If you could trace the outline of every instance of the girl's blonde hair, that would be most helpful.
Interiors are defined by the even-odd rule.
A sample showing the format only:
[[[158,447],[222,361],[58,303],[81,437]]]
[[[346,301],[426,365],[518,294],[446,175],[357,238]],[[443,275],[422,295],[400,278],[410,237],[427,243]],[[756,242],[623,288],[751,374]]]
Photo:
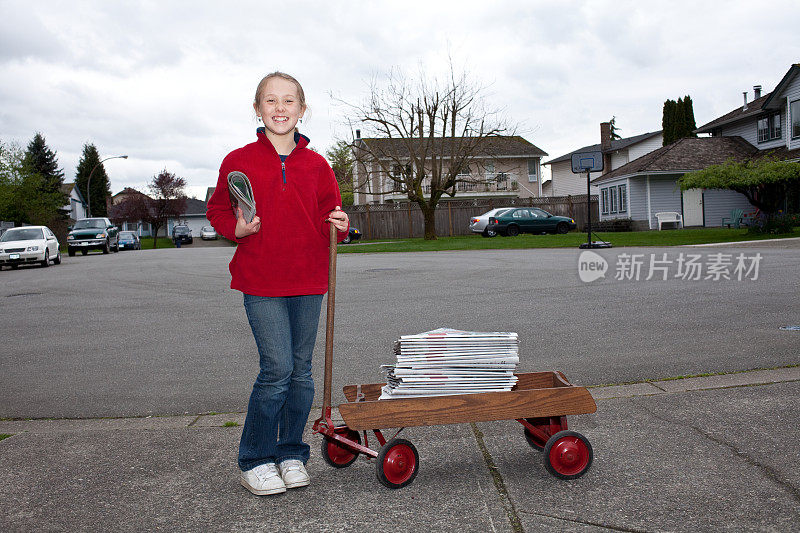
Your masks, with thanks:
[[[258,105],[259,102],[267,82],[273,78],[280,78],[290,82],[294,83],[297,89],[299,102],[304,109],[306,108],[306,102],[303,88],[297,79],[290,75],[279,71],[275,71],[265,76],[259,83],[256,90],[254,102],[254,105]]]

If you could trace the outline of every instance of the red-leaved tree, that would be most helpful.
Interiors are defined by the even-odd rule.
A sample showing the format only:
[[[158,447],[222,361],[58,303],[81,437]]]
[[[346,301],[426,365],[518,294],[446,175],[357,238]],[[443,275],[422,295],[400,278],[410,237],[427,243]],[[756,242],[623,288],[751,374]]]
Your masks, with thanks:
[[[153,248],[156,248],[159,229],[166,226],[169,218],[178,218],[186,212],[186,197],[184,191],[186,180],[164,169],[159,174],[155,175],[148,185],[149,196],[142,193],[131,194],[123,201],[113,206],[111,212],[111,218],[116,222],[145,222],[150,224],[153,238]]]

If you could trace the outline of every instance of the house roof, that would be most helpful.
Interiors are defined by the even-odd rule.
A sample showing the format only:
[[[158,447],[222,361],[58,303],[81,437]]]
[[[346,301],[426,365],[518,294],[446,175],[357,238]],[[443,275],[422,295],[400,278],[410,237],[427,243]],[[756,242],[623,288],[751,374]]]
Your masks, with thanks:
[[[123,190],[116,194],[112,196],[112,198],[116,198],[122,195],[126,195],[135,194],[143,195],[145,194],[135,189],[129,187],[125,187]]]
[[[711,133],[715,128],[741,120],[755,116],[762,112],[762,107],[767,100],[773,93],[768,93],[747,104],[747,109],[743,110],[743,105],[740,106],[726,114],[696,129],[695,133]]]
[[[639,142],[646,140],[662,133],[662,129],[657,131],[650,132],[626,138],[614,140],[611,141],[611,147],[603,152],[606,153],[611,153],[628,147]],[[542,164],[549,165],[553,163],[570,160],[572,155],[572,154],[582,152],[601,151],[601,144],[596,144],[583,147]]]
[[[195,198],[187,198],[186,203],[186,208],[185,215],[201,215],[205,216],[207,209],[206,202]]]
[[[773,157],[779,160],[790,161],[800,159],[800,148],[790,150],[784,145],[777,148],[764,150],[759,153],[759,157]]]
[[[492,136],[482,139],[478,156],[491,157],[524,157],[547,156],[548,154],[520,136]],[[360,138],[375,154],[384,154],[388,157],[396,157],[401,158],[409,156],[405,143],[410,141],[416,144],[433,140],[434,146],[430,151],[446,155],[451,152],[451,148],[454,141],[464,139],[464,137],[436,137],[432,139],[427,137],[421,140],[416,138],[412,139],[388,138]]]
[[[773,98],[783,93],[783,91],[787,86],[800,72],[800,63],[796,64],[793,64],[776,87],[763,104],[763,109],[779,109],[781,104],[780,101],[773,102]]]
[[[64,183],[60,186],[60,190],[64,195],[70,196],[73,190],[74,190],[81,202],[85,203],[85,200],[82,195],[79,188],[77,188],[75,182],[69,183]]]
[[[721,164],[731,159],[738,161],[742,161],[750,158],[760,151],[739,136],[722,136],[720,137],[684,138],[640,157],[622,166],[595,179],[592,183],[597,184],[611,179],[630,175],[667,172],[681,172],[699,170],[715,164]]]

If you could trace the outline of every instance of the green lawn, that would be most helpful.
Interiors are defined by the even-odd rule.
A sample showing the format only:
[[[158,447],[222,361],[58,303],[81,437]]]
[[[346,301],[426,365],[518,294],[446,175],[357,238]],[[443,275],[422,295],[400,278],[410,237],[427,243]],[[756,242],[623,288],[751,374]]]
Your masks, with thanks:
[[[573,232],[563,235],[535,235],[525,234],[515,237],[503,237],[485,238],[478,234],[467,236],[441,237],[434,241],[426,241],[422,239],[414,239],[363,241],[359,244],[345,245],[338,246],[338,253],[410,252],[425,251],[500,249],[556,248],[577,248],[579,244],[586,242],[586,234]],[[604,232],[594,235],[594,240],[608,240],[614,247],[669,246],[768,239],[779,237],[800,237],[800,228],[796,227],[792,234],[777,235],[758,235],[748,234],[748,229],[711,228],[632,232]]]

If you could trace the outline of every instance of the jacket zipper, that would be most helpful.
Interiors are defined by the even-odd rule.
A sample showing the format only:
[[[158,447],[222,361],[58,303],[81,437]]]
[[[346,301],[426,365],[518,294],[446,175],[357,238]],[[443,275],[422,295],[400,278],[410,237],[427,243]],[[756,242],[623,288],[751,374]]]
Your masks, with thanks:
[[[281,163],[282,171],[282,175],[284,187],[286,184],[286,168],[285,163],[283,160]]]

